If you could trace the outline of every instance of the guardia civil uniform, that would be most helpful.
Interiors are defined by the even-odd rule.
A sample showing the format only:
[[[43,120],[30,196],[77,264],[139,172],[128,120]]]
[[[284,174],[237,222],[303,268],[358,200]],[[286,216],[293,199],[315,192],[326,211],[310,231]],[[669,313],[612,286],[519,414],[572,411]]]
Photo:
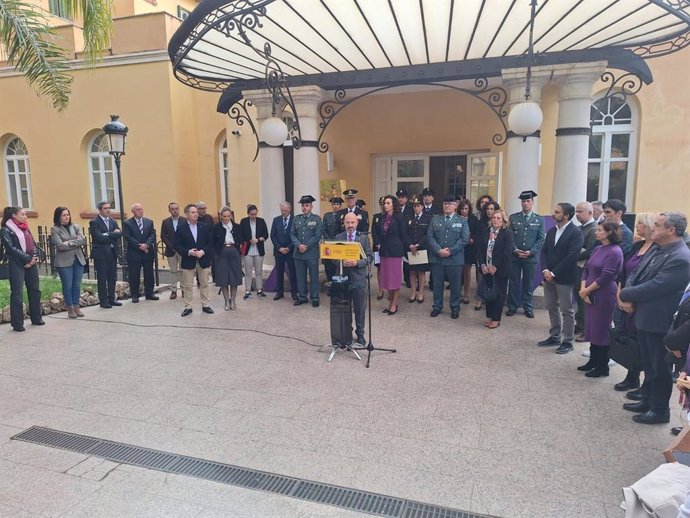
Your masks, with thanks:
[[[340,217],[338,213],[343,202],[342,198],[338,197],[332,197],[329,201],[332,205],[333,210],[324,214],[323,219],[323,241],[335,240],[336,235],[340,233]],[[325,259],[321,261],[324,265],[327,282],[330,282],[336,273],[336,261]]]
[[[523,307],[526,316],[533,318],[533,300],[534,282],[538,257],[545,240],[545,228],[543,218],[532,211],[526,214],[522,211],[509,215],[510,227],[514,234],[515,248],[512,260],[508,296],[508,314],[513,315],[519,307]],[[538,195],[532,190],[522,192],[519,196],[520,200],[531,199]],[[529,251],[530,255],[526,258],[521,258],[516,254],[520,251]]]
[[[317,308],[319,304],[319,284],[318,280],[319,270],[318,266],[319,252],[319,244],[321,240],[323,231],[323,224],[321,219],[318,215],[311,213],[307,215],[301,214],[294,216],[294,223],[292,227],[290,236],[294,249],[293,255],[296,273],[298,293],[298,299],[293,305],[299,305],[307,302],[307,271],[309,272],[310,282],[310,294],[312,305]],[[301,196],[300,204],[312,203],[316,200],[311,195]],[[298,247],[303,244],[307,246],[306,252],[301,253]]]

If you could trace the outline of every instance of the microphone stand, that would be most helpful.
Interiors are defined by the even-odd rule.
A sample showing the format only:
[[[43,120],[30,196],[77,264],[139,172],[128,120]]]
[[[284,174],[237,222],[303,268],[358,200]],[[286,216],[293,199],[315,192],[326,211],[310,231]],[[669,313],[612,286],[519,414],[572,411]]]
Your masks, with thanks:
[[[367,260],[367,291],[368,313],[368,343],[366,347],[355,347],[354,351],[360,350],[363,351],[367,351],[366,369],[370,367],[371,351],[380,351],[396,353],[397,349],[375,347],[372,341],[372,315],[371,292],[371,277],[372,279],[371,268],[372,262]],[[368,236],[368,232],[360,232],[360,234],[364,234]]]

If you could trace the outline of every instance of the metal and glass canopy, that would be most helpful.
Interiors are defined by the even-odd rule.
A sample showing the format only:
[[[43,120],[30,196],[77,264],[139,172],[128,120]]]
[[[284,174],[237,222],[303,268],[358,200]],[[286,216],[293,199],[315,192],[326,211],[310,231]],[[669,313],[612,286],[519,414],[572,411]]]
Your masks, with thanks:
[[[525,65],[530,19],[529,0],[202,0],[173,36],[169,45],[169,54],[177,78],[193,87],[213,91],[222,91],[232,85],[248,89],[265,83],[266,47],[292,85],[317,83],[325,88],[381,85],[391,81],[412,82],[414,78],[455,79],[500,75],[500,68]],[[652,76],[640,59],[671,53],[690,44],[690,0],[540,0],[534,24],[535,65],[607,59],[612,67],[634,72],[648,83]]]

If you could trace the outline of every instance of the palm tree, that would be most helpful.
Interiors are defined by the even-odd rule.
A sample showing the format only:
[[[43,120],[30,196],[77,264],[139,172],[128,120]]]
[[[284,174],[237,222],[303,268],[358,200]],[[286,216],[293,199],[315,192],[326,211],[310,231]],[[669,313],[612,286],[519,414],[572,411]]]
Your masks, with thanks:
[[[55,110],[62,111],[67,107],[71,90],[72,77],[69,72],[70,68],[69,58],[59,44],[57,35],[50,25],[46,14],[35,6],[20,0],[0,0],[0,48],[4,47],[8,63],[24,74],[28,82],[38,91],[39,95],[49,97]],[[84,53],[86,64],[93,65],[108,48],[112,26],[112,0],[58,0],[65,16],[73,20],[77,16],[83,20]]]

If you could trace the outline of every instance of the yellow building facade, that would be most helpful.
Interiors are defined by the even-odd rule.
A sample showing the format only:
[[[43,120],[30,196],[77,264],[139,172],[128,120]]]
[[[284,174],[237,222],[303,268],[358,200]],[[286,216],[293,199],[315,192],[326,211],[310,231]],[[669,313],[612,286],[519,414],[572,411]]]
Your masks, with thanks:
[[[22,77],[0,60],[0,152],[2,156],[0,198],[3,204],[21,204],[30,211],[32,225],[50,225],[55,206],[69,206],[75,220],[84,223],[95,215],[95,204],[102,198],[117,200],[113,164],[99,135],[110,114],[117,114],[129,128],[126,153],[121,162],[125,209],[139,201],[158,227],[171,200],[182,204],[204,200],[213,214],[222,204],[230,204],[239,219],[248,203],[258,203],[260,214],[268,219],[278,213],[277,204],[261,207],[262,193],[274,185],[261,185],[261,152],[255,161],[256,141],[248,124],[240,125],[216,110],[219,95],[190,88],[175,79],[166,48],[181,19],[197,5],[192,0],[116,1],[114,25],[110,53],[92,69],[85,69],[79,58],[82,42],[80,25],[54,16],[53,20],[69,53],[75,56],[73,92],[69,106],[62,114],[53,110],[46,99],[39,98]],[[457,90],[427,86],[405,86],[365,96],[345,108],[332,120],[322,136],[330,151],[318,155],[319,193],[300,192],[300,170],[288,143],[284,148],[282,165],[272,172],[278,199],[286,196],[293,203],[306,193],[321,199],[320,212],[327,210],[329,194],[351,187],[358,189],[370,212],[378,211],[374,200],[402,186],[415,193],[430,184],[440,196],[450,190],[474,199],[488,190],[508,207],[516,205],[510,192],[520,188],[519,171],[512,171],[507,142],[496,146],[492,137],[504,130],[498,117],[479,99]],[[648,61],[655,81],[627,99],[625,106],[599,106],[592,111],[587,199],[621,197],[632,211],[690,210],[690,97],[684,92],[690,80],[690,51],[684,50]],[[545,80],[539,89],[544,120],[539,141],[538,211],[549,214],[556,201],[582,201],[554,199],[560,84]],[[609,85],[595,81],[591,93],[594,107]],[[469,89],[472,81],[453,84]],[[320,92],[324,102],[333,92]],[[42,3],[43,10],[55,9],[48,3]],[[500,78],[491,85],[506,86]],[[258,117],[253,106],[249,116]]]

